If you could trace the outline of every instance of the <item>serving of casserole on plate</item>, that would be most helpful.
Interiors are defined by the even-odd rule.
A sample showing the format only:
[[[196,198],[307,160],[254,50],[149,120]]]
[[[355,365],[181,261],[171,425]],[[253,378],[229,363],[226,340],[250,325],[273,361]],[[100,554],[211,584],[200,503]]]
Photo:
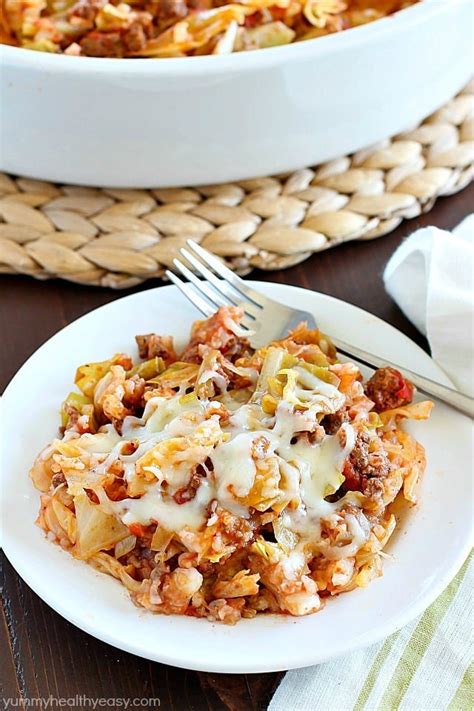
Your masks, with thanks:
[[[78,390],[69,393],[62,406],[61,436],[46,447],[37,458],[30,474],[36,487],[43,492],[38,525],[55,541],[74,555],[121,580],[136,603],[158,613],[191,615],[231,624],[261,612],[286,613],[298,616],[318,611],[324,598],[364,586],[381,573],[383,550],[396,525],[389,507],[401,490],[408,501],[415,503],[417,485],[425,467],[424,448],[400,426],[404,419],[428,419],[432,402],[412,403],[414,389],[396,369],[379,368],[364,385],[359,368],[352,363],[339,363],[329,338],[302,323],[285,337],[253,352],[240,324],[243,310],[226,305],[205,321],[194,322],[189,343],[178,356],[171,336],[152,333],[136,337],[141,360],[134,365],[130,357],[120,353],[105,361],[79,366],[75,380]]]
[[[290,338],[253,353],[239,335],[238,314],[223,312],[189,331],[196,315],[171,286],[117,300],[68,326],[34,354],[13,380],[3,398],[8,417],[3,450],[4,548],[13,565],[35,591],[68,620],[107,642],[149,658],[190,668],[239,672],[289,668],[316,663],[386,636],[423,610],[447,584],[462,562],[469,543],[471,524],[468,497],[457,495],[468,487],[468,420],[438,402],[425,423],[404,416],[425,417],[431,406],[412,396],[410,385],[394,372],[362,373],[352,364],[336,363],[328,338],[299,328]],[[431,360],[400,333],[368,314],[329,297],[285,286],[258,284],[263,293],[314,313],[325,331],[442,380]],[[65,398],[78,363],[75,389],[62,408],[62,431],[57,440],[58,405]],[[147,334],[137,340],[142,356],[132,362],[124,353],[132,350],[129,332]],[[42,451],[32,469],[33,481],[43,494],[37,527],[38,495],[27,473],[37,452]],[[174,333],[176,342],[153,335]],[[416,506],[403,504],[404,497],[419,500]],[[40,405],[24,409],[25,398]]]

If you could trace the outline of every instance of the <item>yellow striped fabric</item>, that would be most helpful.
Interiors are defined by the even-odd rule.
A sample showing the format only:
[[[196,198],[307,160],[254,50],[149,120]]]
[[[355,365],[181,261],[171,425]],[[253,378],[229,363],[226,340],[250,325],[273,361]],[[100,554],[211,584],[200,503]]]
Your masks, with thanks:
[[[383,641],[364,650],[357,651],[337,660],[313,667],[288,672],[276,692],[269,706],[269,711],[470,711],[474,710],[473,621],[472,592],[474,579],[474,556],[471,555],[448,587],[421,616]]]

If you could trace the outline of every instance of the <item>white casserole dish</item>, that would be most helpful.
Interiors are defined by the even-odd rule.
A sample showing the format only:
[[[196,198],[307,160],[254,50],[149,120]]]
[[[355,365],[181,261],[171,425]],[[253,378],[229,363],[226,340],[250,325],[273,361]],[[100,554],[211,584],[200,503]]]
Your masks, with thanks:
[[[141,187],[187,185],[226,181],[292,170],[356,150],[414,125],[460,90],[472,74],[473,0],[424,0],[418,4],[377,22],[340,33],[287,46],[228,55],[169,59],[108,59],[54,55],[6,46],[0,47],[2,112],[1,125],[1,169],[15,174],[77,184]]]

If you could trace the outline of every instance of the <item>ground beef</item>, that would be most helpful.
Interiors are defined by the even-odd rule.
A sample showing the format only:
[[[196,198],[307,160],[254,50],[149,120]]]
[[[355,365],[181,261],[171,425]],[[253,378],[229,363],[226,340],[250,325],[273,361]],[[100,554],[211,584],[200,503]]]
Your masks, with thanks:
[[[171,24],[175,21],[187,16],[190,11],[210,9],[213,5],[212,0],[149,0],[145,7],[158,19],[158,24],[166,26]]]
[[[100,57],[110,57],[119,58],[124,56],[124,48],[121,32],[106,32],[92,31],[83,38],[79,43],[83,54],[87,56]]]
[[[173,498],[176,503],[181,505],[190,501],[196,496],[197,491],[200,482],[199,477],[193,476],[190,482],[187,486],[179,488],[173,495]]]
[[[160,336],[151,332],[151,334],[139,335],[135,337],[138,346],[140,358],[148,360],[155,357],[161,357],[164,361],[166,365],[169,365],[177,360],[177,356],[174,348],[172,336]]]
[[[52,488],[56,488],[61,485],[67,483],[64,474],[60,472],[53,475],[51,480]]]
[[[198,489],[207,473],[203,466],[198,464],[187,485],[178,489],[173,495],[173,498],[177,504],[183,504],[195,498]]]
[[[336,433],[339,430],[343,423],[349,421],[349,416],[346,410],[342,409],[335,413],[327,415],[321,420],[321,424],[327,434],[332,435]]]
[[[221,345],[217,348],[230,362],[235,363],[239,358],[248,357],[253,353],[248,340],[244,338],[238,338],[232,335]],[[208,344],[200,341],[188,345],[179,358],[181,361],[199,364],[203,361],[200,349],[202,345]]]
[[[201,343],[197,343],[191,346],[188,345],[180,356],[180,361],[190,363],[199,364],[203,361],[199,351]]]
[[[133,22],[131,26],[124,32],[123,41],[127,51],[131,53],[138,52],[145,47],[147,40],[147,35],[143,26],[140,22]]]
[[[123,403],[126,408],[134,412],[139,408],[143,408],[145,404],[144,399],[145,386],[146,384],[144,379],[135,375],[132,377],[127,379],[124,384],[124,392]]]
[[[384,487],[383,480],[378,478],[373,478],[369,479],[363,483],[363,493],[368,497],[375,500],[380,501],[382,498],[384,491]]]
[[[414,387],[409,381],[405,379],[399,371],[390,367],[377,369],[365,385],[365,391],[367,395],[374,403],[374,411],[380,412],[409,404],[413,398]]]
[[[357,435],[356,441],[353,449],[349,457],[345,462],[343,472],[345,477],[344,486],[345,490],[358,491],[370,496],[374,493],[376,489],[380,489],[379,484],[383,487],[381,480],[387,476],[390,470],[390,463],[387,456],[381,447],[378,451],[370,451],[371,436],[367,433],[363,432]],[[376,479],[380,484],[372,483]]]
[[[188,13],[188,8],[186,0],[161,0],[160,7],[160,12],[159,17],[165,19],[173,19],[185,17]]]

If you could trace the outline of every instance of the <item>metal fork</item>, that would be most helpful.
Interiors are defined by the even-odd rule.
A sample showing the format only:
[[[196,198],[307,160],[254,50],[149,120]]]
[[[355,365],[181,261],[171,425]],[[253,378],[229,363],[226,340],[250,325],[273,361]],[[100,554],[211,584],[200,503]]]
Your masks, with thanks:
[[[259,348],[274,340],[281,338],[303,321],[311,328],[317,328],[316,322],[312,314],[289,307],[265,296],[252,288],[213,255],[192,240],[187,240],[189,250],[181,247],[180,254],[194,270],[178,259],[173,260],[174,267],[189,281],[185,283],[174,273],[167,269],[166,273],[169,278],[203,315],[210,317],[220,306],[231,305],[242,307],[244,313],[241,324],[252,347]],[[330,337],[339,353],[371,368],[387,366],[403,371],[404,375],[422,392],[439,399],[472,418],[474,417],[474,399],[412,371],[335,338]]]

